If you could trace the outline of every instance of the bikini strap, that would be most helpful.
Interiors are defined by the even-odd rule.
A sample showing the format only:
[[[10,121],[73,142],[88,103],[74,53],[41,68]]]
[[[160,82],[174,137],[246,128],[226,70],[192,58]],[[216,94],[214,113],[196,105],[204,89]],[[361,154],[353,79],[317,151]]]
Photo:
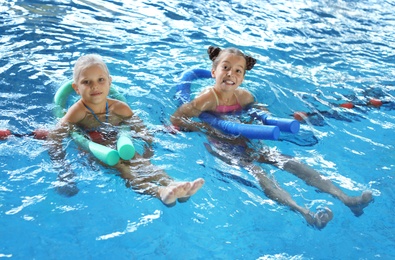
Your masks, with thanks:
[[[219,99],[214,89],[215,88],[210,88],[210,89],[213,93],[215,97],[216,101],[216,106],[219,106]]]
[[[98,117],[92,109],[83,102],[82,102],[84,106],[88,109],[97,121],[101,124],[103,123]],[[108,123],[109,113],[108,104],[108,100],[106,103],[106,123]]]
[[[234,95],[236,99],[237,104],[241,106],[241,105],[237,96],[235,92]]]
[[[210,88],[210,89],[213,93],[216,99],[216,105],[219,106],[219,99],[214,89],[215,88]],[[238,98],[235,92],[234,94],[235,98],[238,105],[240,105],[239,99]]]

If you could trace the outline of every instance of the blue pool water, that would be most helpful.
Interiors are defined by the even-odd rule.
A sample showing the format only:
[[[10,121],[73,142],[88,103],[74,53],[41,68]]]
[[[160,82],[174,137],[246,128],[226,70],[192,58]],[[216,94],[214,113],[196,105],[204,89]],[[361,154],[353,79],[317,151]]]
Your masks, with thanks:
[[[77,174],[79,193],[73,197],[64,197],[55,192],[56,173],[43,142],[29,137],[12,137],[0,142],[0,258],[22,259],[393,259],[395,255],[394,187],[395,183],[395,83],[395,4],[391,1],[324,1],[243,1],[220,0],[216,1],[187,0],[183,1],[92,1],[84,0],[32,1],[0,1],[0,129],[9,129],[16,134],[30,133],[37,128],[52,128],[55,123],[52,99],[58,87],[71,77],[74,62],[82,54],[97,53],[103,56],[116,83],[132,108],[145,122],[156,137],[154,163],[178,180],[191,180],[202,176],[206,181],[204,187],[186,203],[168,209],[156,199],[135,193],[113,171],[88,160],[70,143],[68,147],[68,158]],[[308,226],[301,216],[266,198],[256,181],[243,169],[228,165],[209,154],[204,147],[205,137],[197,133],[171,134],[161,131],[178,105],[173,98],[175,85],[181,73],[190,68],[211,69],[206,50],[209,45],[224,47],[236,46],[258,59],[258,63],[247,75],[243,86],[251,90],[262,103],[267,104],[274,115],[281,117],[291,117],[296,110],[324,115],[303,125],[299,136],[286,136],[280,141],[266,141],[267,145],[297,157],[329,178],[350,195],[359,195],[363,190],[372,189],[375,199],[362,216],[356,217],[339,201],[310,187],[292,175],[267,165],[261,165],[300,204],[315,210],[323,206],[330,207],[335,215],[327,227],[320,231]],[[386,102],[381,108],[365,106],[370,98],[378,98]],[[353,110],[341,109],[338,105],[350,101],[358,105]],[[193,85],[195,91],[212,82],[204,81]]]

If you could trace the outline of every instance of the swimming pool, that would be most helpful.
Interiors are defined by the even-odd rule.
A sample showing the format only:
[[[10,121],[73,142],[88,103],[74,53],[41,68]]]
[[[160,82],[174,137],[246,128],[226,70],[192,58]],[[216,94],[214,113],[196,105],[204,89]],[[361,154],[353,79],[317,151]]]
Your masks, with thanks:
[[[204,259],[391,259],[395,257],[395,223],[392,209],[395,202],[394,183],[395,110],[394,17],[395,7],[393,3],[373,0],[365,1],[158,1],[27,1],[14,0],[0,3],[1,20],[0,31],[0,128],[21,134],[29,133],[38,128],[51,128],[55,123],[52,100],[57,88],[72,76],[72,65],[80,55],[93,52],[102,55],[109,66],[113,79],[130,104],[156,135],[154,163],[181,180],[202,177],[206,180],[205,186],[186,203],[168,209],[156,199],[138,194],[125,187],[124,182],[110,170],[91,162],[79,153],[73,143],[68,144],[68,157],[78,175],[79,193],[73,197],[63,197],[55,192],[56,174],[42,141],[26,137],[12,137],[0,142],[0,257],[22,259]],[[173,99],[175,85],[182,72],[191,68],[211,68],[205,49],[210,45],[237,46],[258,59],[258,64],[248,73],[244,84],[279,117],[291,117],[295,111],[318,112],[326,117],[303,125],[299,141],[292,136],[283,141],[266,141],[268,145],[299,158],[335,182],[349,194],[358,195],[365,189],[371,189],[376,199],[358,219],[339,201],[308,186],[292,175],[269,166],[262,166],[301,204],[310,207],[329,206],[336,215],[324,230],[319,231],[308,226],[302,217],[266,198],[254,179],[243,169],[230,166],[211,156],[204,148],[205,137],[196,133],[182,133],[174,135],[161,131],[178,104]],[[380,108],[365,106],[370,97],[388,102]],[[349,100],[358,105],[349,111],[338,106]],[[211,83],[206,81],[194,85],[194,90]]]

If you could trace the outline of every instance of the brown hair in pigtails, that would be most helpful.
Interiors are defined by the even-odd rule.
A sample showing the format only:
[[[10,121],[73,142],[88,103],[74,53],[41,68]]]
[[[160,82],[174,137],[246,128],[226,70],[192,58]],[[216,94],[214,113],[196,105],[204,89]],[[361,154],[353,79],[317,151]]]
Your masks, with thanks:
[[[254,66],[256,63],[256,59],[251,57],[252,56],[244,56],[246,60],[246,70],[251,70]]]
[[[235,48],[227,48],[223,50],[222,50],[218,47],[216,47],[210,46],[207,51],[211,60],[213,61],[212,68],[215,70],[220,61],[222,56],[226,54],[232,54],[243,57],[246,61],[246,70],[251,70],[254,66],[256,63],[256,59],[252,58],[251,56],[247,56],[242,53],[239,49]]]
[[[222,50],[218,47],[210,46],[209,47],[207,51],[207,52],[209,55],[210,60],[214,61],[218,56],[221,51]]]

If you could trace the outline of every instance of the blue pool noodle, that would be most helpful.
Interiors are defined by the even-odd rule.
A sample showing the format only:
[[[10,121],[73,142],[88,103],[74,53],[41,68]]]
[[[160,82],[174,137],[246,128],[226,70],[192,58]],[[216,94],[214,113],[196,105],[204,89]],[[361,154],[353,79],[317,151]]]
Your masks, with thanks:
[[[211,72],[209,70],[201,69],[193,69],[187,71],[182,74],[180,82],[177,86],[176,88],[177,92],[177,96],[176,98],[180,103],[180,105],[186,103],[190,101],[191,87],[192,80],[193,81],[197,79],[212,78]]]
[[[224,120],[219,118],[214,115],[207,112],[202,112],[199,117],[202,121],[207,123],[216,128],[221,130],[226,133],[236,135],[241,135],[247,138],[252,139],[256,139],[277,140],[280,134],[280,130],[278,126],[268,126],[245,124],[232,122]]]
[[[265,112],[257,109],[252,109],[249,113],[251,116],[262,121],[263,124],[267,125],[278,126],[280,130],[280,131],[293,133],[294,134],[298,132],[300,128],[300,123],[296,120],[292,119],[288,119],[272,117]]]

